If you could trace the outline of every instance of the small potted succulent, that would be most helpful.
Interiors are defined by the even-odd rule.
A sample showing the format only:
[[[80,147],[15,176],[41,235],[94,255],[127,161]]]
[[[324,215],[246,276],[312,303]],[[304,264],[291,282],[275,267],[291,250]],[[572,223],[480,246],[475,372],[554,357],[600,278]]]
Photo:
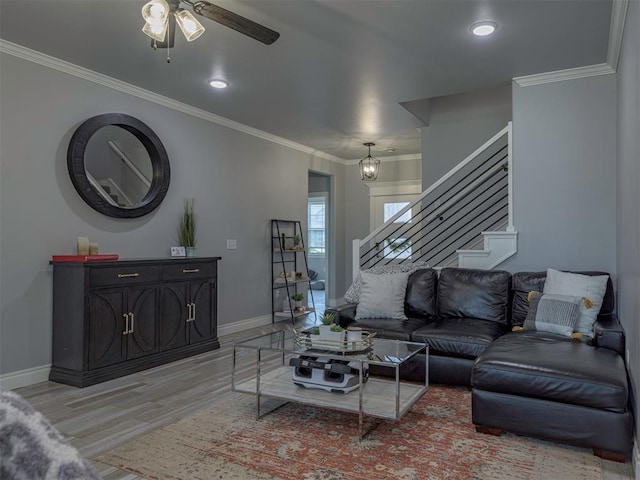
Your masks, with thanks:
[[[328,312],[321,317],[322,325],[319,326],[318,331],[318,339],[314,338],[313,342],[320,346],[327,346],[341,348],[345,338],[345,332],[343,327],[335,324],[335,314],[332,312]]]
[[[331,312],[326,312],[322,315],[321,319],[321,323],[322,323],[319,327],[319,331],[322,332],[328,332],[331,330],[331,326],[334,325],[335,317],[335,313]]]
[[[291,299],[294,303],[295,308],[298,310],[302,309],[302,302],[305,296],[301,293],[294,293],[291,297]]]

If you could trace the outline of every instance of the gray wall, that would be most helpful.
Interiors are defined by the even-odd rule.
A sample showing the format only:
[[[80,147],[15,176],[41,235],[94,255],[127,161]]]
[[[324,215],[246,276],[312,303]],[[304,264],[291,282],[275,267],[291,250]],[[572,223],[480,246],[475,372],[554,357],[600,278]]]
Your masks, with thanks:
[[[616,218],[616,78],[614,74],[526,87],[513,86],[513,109],[514,227],[519,232],[518,253],[499,267],[510,271],[543,270],[547,268],[601,270],[616,274],[616,245],[615,240]]]
[[[422,185],[426,189],[469,155],[504,127],[511,119],[512,99],[510,85],[491,89],[468,93],[439,97],[431,99],[431,112],[429,126],[422,128]]]
[[[630,358],[630,374],[635,400],[636,420],[640,411],[640,396],[638,390],[640,386],[640,294],[640,216],[640,96],[639,92],[640,78],[640,4],[636,1],[629,4],[617,77],[617,104],[618,108],[617,121],[617,236],[618,315],[626,330],[627,346]],[[640,437],[640,422],[636,421],[636,438]],[[636,475],[640,474],[636,469]]]
[[[345,254],[344,289],[336,291],[341,297],[352,282],[352,239],[364,239],[370,232],[370,205],[369,188],[361,179],[358,165],[347,165],[345,175],[345,201],[344,205],[345,217],[345,225],[344,250]],[[397,161],[380,157],[381,161],[380,172],[376,183],[409,181],[421,180],[421,159]]]
[[[308,169],[335,175],[335,202],[344,203],[344,166],[233,130],[88,81],[5,54],[0,54],[0,105],[1,122],[0,155],[0,374],[49,364],[51,360],[52,271],[48,263],[52,254],[73,253],[77,236],[86,236],[98,243],[102,253],[118,253],[121,258],[167,257],[170,245],[176,245],[176,229],[184,198],[193,197],[199,221],[198,256],[222,256],[219,278],[219,324],[224,327],[242,321],[267,320],[270,315],[270,218],[306,219]],[[138,118],[150,126],[163,142],[171,160],[172,178],[167,196],[157,211],[140,219],[112,219],[94,211],[80,199],[69,180],[66,167],[66,151],[71,135],[81,122],[92,116],[109,112],[123,112]],[[333,259],[338,288],[344,289],[344,253],[337,253]],[[340,244],[344,244],[343,213],[338,211],[336,234]],[[238,239],[238,250],[226,250],[226,239]]]

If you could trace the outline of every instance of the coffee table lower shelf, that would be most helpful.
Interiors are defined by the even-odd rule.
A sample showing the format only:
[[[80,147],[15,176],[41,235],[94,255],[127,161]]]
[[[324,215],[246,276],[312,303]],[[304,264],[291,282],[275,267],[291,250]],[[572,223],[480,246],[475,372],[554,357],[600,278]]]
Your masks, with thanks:
[[[358,390],[345,394],[328,392],[320,389],[309,389],[295,385],[292,378],[292,368],[287,366],[282,366],[260,376],[260,388],[258,392],[255,378],[234,385],[234,391],[300,403],[320,407],[357,413],[390,420],[396,420],[406,413],[424,394],[428,389],[427,385],[409,383],[375,378],[369,378],[363,387],[362,402],[362,409],[360,405],[360,396]]]

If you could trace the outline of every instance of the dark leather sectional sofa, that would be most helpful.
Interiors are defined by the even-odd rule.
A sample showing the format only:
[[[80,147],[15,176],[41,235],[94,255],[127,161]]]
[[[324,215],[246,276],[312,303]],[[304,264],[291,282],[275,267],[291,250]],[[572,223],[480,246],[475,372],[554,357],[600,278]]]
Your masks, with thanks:
[[[447,268],[440,272],[427,268],[412,273],[409,277],[405,299],[406,320],[383,318],[355,320],[357,304],[349,304],[327,309],[336,315],[336,322],[344,327],[353,326],[376,332],[378,337],[424,342],[429,345],[429,382],[468,386],[472,388],[472,419],[479,432],[498,434],[504,430],[593,449],[597,456],[624,462],[633,446],[633,417],[629,408],[629,385],[624,361],[625,343],[624,331],[614,312],[614,293],[610,278],[594,330],[593,341],[580,341],[549,333],[534,331],[512,332],[512,326],[522,326],[528,310],[527,294],[532,290],[543,291],[546,272],[523,272],[512,274],[506,271]],[[415,361],[401,369],[401,377],[414,380],[424,379],[424,361]],[[603,272],[578,272],[591,275],[603,275]],[[372,373],[385,374],[372,368]]]

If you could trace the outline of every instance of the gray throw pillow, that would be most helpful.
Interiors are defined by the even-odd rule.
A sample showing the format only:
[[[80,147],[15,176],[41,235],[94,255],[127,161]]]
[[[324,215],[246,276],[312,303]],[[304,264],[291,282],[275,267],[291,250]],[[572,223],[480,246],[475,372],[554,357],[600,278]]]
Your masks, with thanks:
[[[583,297],[553,294],[544,294],[540,292],[531,292],[529,302],[529,310],[523,326],[524,330],[543,331],[562,335],[570,337],[575,331],[580,313],[580,308],[583,301]]]
[[[362,273],[380,274],[411,273],[421,269],[429,268],[429,265],[425,262],[413,262],[415,263],[395,264],[381,265],[360,271],[348,289],[344,296],[345,302],[356,303],[360,302],[359,301],[362,283]]]
[[[356,309],[355,319],[378,318],[386,318],[406,320],[407,318],[404,312],[404,303],[408,278],[411,273],[377,274],[362,272],[362,286],[358,305]]]
[[[564,272],[548,268],[543,292],[546,294],[556,294],[583,297],[589,299],[589,307],[585,304],[581,305],[576,330],[589,338],[593,337],[593,327],[603,302],[606,291],[609,275],[593,276]]]

